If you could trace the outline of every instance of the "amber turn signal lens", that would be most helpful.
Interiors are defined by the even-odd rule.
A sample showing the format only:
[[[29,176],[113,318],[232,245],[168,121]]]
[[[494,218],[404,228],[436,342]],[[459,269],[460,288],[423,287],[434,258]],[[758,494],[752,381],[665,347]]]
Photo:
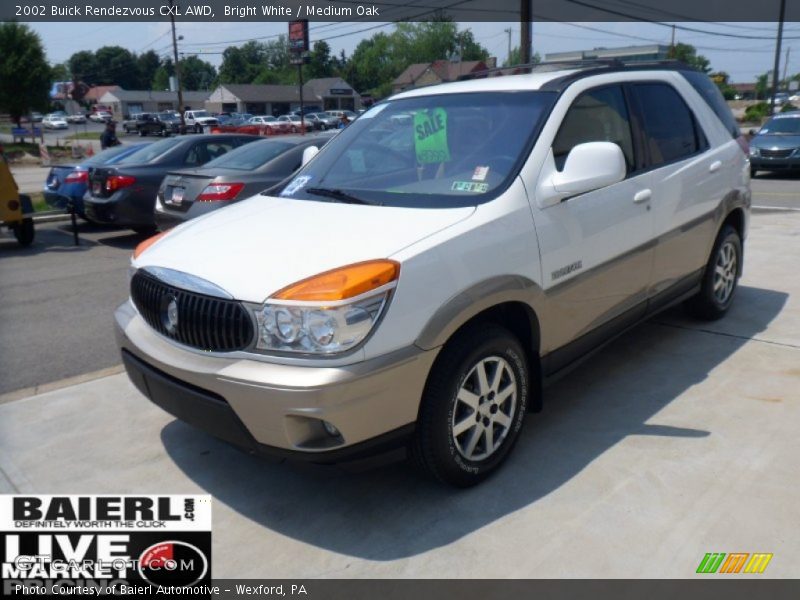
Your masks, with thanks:
[[[136,259],[146,250],[152,245],[164,236],[169,231],[165,231],[148,238],[137,245],[133,253],[133,258]]]
[[[277,292],[272,298],[284,300],[303,301],[337,301],[355,297],[383,286],[397,279],[401,265],[395,261],[389,260],[373,260],[354,264],[328,271],[293,284]]]

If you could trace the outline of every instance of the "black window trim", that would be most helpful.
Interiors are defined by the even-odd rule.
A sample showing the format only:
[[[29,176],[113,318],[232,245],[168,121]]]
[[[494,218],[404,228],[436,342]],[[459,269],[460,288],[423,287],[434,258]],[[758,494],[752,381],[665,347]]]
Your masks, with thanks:
[[[694,111],[678,89],[670,82],[660,79],[630,81],[624,84],[628,89],[633,107],[637,114],[636,120],[639,131],[637,137],[642,145],[643,155],[645,160],[643,169],[638,174],[650,172],[663,167],[673,165],[701,155],[710,150],[711,146],[705,133]],[[692,120],[695,140],[698,149],[694,152],[669,161],[654,165],[648,149],[648,145],[643,142],[647,134],[644,125],[643,113],[639,97],[634,88],[638,86],[657,84],[670,87],[676,94],[687,110]]]

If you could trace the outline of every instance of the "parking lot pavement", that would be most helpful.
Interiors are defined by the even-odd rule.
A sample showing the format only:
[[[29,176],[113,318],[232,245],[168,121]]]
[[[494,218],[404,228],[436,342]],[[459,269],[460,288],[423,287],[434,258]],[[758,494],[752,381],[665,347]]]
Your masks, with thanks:
[[[0,394],[56,381],[108,368],[120,363],[111,325],[113,309],[127,297],[127,270],[132,250],[143,238],[128,230],[117,230],[81,223],[79,228],[80,246],[74,247],[70,222],[36,224],[36,239],[29,248],[20,248],[11,234],[0,235],[0,376]]]
[[[143,398],[121,374],[0,405],[0,491],[31,493],[208,493],[214,496],[214,577],[333,577],[691,577],[706,552],[769,552],[775,555],[762,577],[795,577],[800,544],[796,531],[800,516],[800,436],[800,280],[794,275],[800,256],[800,214],[768,213],[753,216],[744,276],[733,308],[725,319],[712,323],[691,322],[676,310],[633,329],[548,390],[543,413],[529,416],[515,451],[501,473],[475,489],[456,491],[422,480],[403,462],[356,474],[333,468],[268,463],[245,455],[173,419]]]
[[[752,182],[753,203],[754,207],[761,208],[785,210],[785,209],[800,210],[800,172],[760,172]]]

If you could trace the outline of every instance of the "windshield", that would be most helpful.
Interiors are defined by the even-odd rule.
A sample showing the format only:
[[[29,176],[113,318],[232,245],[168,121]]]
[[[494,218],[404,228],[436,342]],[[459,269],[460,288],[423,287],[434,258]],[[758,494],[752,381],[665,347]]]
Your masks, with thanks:
[[[184,138],[169,138],[171,139],[162,140],[148,145],[143,149],[132,154],[119,161],[118,164],[143,164],[151,162],[184,141]]]
[[[295,144],[274,140],[264,140],[247,144],[229,152],[207,163],[203,168],[221,168],[248,171],[253,170],[259,167],[295,146]]]
[[[800,135],[800,117],[778,117],[772,119],[763,126],[759,133],[760,134],[778,135],[782,134],[795,135]]]
[[[492,199],[508,185],[529,153],[543,119],[556,97],[555,93],[526,91],[465,93],[416,97],[385,102],[369,110],[326,145],[323,151],[284,188],[280,195],[309,200],[323,200],[318,190],[343,192],[366,203],[396,206],[441,207],[470,206]]]

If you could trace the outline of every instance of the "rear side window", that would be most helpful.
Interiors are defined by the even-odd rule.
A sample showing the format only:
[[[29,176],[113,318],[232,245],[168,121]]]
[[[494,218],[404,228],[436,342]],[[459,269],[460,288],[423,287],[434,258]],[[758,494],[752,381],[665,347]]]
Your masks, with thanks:
[[[740,134],[739,127],[719,88],[705,74],[695,71],[681,71],[681,75],[685,78],[700,95],[714,112],[734,138],[738,138]]]
[[[609,86],[583,92],[571,105],[561,125],[553,144],[553,152],[556,166],[559,171],[563,170],[567,156],[573,147],[582,143],[598,141],[610,141],[620,146],[625,157],[628,173],[634,169],[634,157],[629,115],[621,86]]]
[[[651,167],[680,160],[697,153],[707,144],[698,129],[691,111],[675,89],[669,85],[660,83],[646,83],[633,86],[641,110],[644,133],[644,140],[649,152]]]
[[[196,166],[202,165],[209,161],[220,157],[226,153],[234,147],[233,142],[204,141],[198,143],[191,148],[186,157],[185,161],[185,165]]]

